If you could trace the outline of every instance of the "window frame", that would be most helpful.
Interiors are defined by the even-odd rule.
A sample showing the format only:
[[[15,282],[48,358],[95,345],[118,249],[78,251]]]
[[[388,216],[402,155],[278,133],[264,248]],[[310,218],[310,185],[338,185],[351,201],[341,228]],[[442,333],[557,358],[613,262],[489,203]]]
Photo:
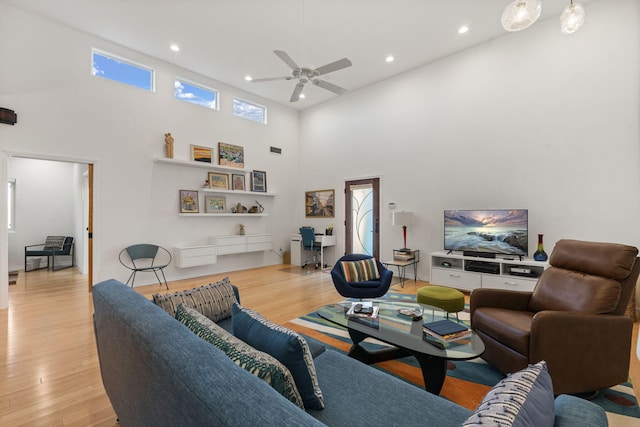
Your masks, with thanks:
[[[156,90],[156,73],[155,69],[149,66],[127,58],[96,48],[91,48],[91,75],[96,77],[120,83],[154,93]],[[101,75],[95,73],[94,56],[96,54],[109,59],[121,62],[144,71],[149,72],[150,79],[149,84],[149,88],[145,87],[125,81],[112,78]]]
[[[179,76],[175,76],[174,81],[174,99],[178,100],[209,109],[216,111],[219,111],[220,103],[220,91],[216,89],[194,81]],[[212,93],[215,94],[214,107],[209,107],[200,103],[192,102],[185,98],[180,98],[176,96],[175,85],[178,81]]]
[[[233,96],[232,112],[234,116],[248,120],[253,122],[262,124],[266,125],[268,122],[267,118],[268,116],[268,109],[266,106],[238,97]],[[263,110],[263,118],[261,121],[255,120],[247,116],[243,115],[236,114],[236,107],[235,109],[236,102],[247,104],[251,106],[259,108]]]

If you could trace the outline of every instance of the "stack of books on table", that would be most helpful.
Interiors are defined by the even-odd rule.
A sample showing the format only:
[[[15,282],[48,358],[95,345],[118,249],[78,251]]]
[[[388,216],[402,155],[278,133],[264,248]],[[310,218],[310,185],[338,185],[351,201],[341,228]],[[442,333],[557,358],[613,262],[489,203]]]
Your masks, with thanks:
[[[409,261],[414,259],[415,255],[414,251],[396,251],[394,255],[394,260],[401,261]]]
[[[460,340],[468,338],[471,334],[471,330],[463,324],[444,319],[439,321],[425,323],[422,330],[423,338],[426,341],[441,349],[447,348],[447,344],[450,344]]]
[[[351,306],[348,310],[346,314],[350,317],[356,317],[367,318],[372,319],[377,317],[379,310],[379,306],[373,306],[373,304],[370,300],[366,302],[353,302]]]

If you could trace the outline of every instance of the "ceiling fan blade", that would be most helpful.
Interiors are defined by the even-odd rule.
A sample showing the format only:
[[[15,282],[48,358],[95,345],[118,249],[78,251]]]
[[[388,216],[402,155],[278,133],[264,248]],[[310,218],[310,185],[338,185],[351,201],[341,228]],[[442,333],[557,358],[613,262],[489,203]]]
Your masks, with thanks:
[[[340,95],[346,92],[347,90],[341,87],[323,80],[317,79],[315,79],[311,82],[315,85]]]
[[[301,94],[304,87],[304,84],[302,83],[298,83],[295,87],[290,99],[290,102],[295,102],[299,101],[300,95]]]
[[[291,76],[288,76],[284,77],[279,77],[265,78],[253,79],[249,81],[251,82],[264,82],[268,81],[285,80],[291,80],[294,78]]]
[[[284,62],[292,69],[298,69],[300,68],[290,56],[285,52],[281,50],[274,50],[274,53]]]
[[[352,64],[350,60],[346,58],[341,59],[333,62],[320,67],[315,69],[317,70],[319,76],[325,74],[345,68],[350,67]]]

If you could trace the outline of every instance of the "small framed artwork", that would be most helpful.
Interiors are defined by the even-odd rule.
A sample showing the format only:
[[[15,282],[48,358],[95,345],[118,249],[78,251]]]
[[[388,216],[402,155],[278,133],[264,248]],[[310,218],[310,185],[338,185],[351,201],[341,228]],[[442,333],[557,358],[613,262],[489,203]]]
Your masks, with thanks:
[[[212,172],[208,172],[208,179],[210,188],[221,189],[229,189],[229,175],[227,174]]]
[[[180,190],[179,194],[180,196],[180,213],[199,213],[198,191],[190,190]]]
[[[218,155],[219,161],[219,165],[232,167],[239,168],[244,168],[244,151],[243,147],[225,143],[219,141],[218,146],[219,150]]]
[[[335,215],[335,210],[334,201],[335,193],[333,189],[329,190],[309,191],[305,192],[305,214],[307,218],[333,218]]]
[[[232,174],[232,190],[241,191],[245,191],[245,175],[243,174]]]
[[[205,201],[205,213],[221,213],[225,212],[226,208],[226,201],[225,197],[215,196],[205,196],[204,203]]]
[[[251,172],[251,190],[255,192],[266,192],[267,190],[266,175],[266,171],[259,171],[255,170]]]
[[[212,148],[195,145],[191,145],[191,160],[193,161],[205,163],[212,163],[213,154],[213,150]]]

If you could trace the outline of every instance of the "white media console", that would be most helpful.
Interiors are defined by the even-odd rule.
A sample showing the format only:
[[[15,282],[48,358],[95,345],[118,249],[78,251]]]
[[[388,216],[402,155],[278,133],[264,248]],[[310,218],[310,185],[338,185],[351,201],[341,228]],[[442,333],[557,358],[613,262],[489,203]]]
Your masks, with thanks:
[[[431,283],[435,285],[441,285],[469,291],[478,288],[487,288],[508,289],[520,291],[532,291],[538,279],[548,264],[530,259],[520,260],[517,256],[512,258],[499,255],[495,258],[488,258],[464,255],[459,253],[450,253],[443,251],[431,253]]]

